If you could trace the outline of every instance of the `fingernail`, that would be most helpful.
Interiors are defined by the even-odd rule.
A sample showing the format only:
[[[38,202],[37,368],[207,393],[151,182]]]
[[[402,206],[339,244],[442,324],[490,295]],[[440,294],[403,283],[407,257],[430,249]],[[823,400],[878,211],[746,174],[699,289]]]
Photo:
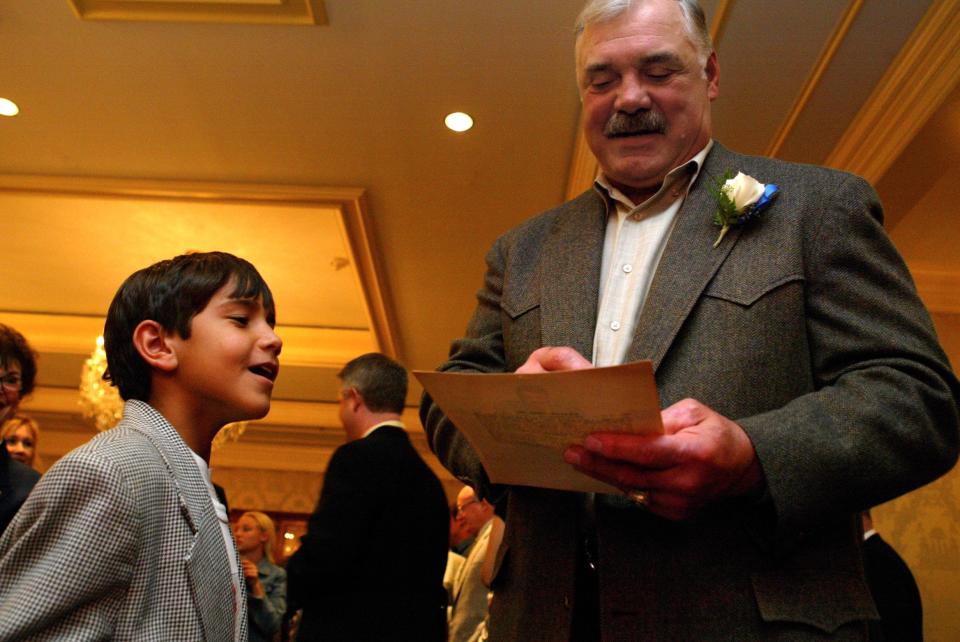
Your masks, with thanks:
[[[572,465],[579,465],[581,459],[579,454],[575,451],[571,449],[567,449],[563,455],[565,462]]]
[[[598,439],[589,435],[584,442],[584,447],[588,450],[592,452],[601,452],[602,446],[602,442]]]

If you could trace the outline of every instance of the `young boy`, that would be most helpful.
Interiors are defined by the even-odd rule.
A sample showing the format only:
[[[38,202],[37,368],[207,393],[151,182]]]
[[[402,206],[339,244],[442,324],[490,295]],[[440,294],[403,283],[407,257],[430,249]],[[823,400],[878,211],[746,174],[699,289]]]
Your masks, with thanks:
[[[261,418],[268,412],[282,343],[274,331],[274,304],[270,290],[251,263],[222,252],[188,254],[158,263],[131,275],[119,289],[109,309],[104,332],[109,378],[126,401],[122,422],[61,458],[42,478],[0,540],[0,639],[141,640],[246,640],[246,599],[225,511],[215,497],[207,466],[212,438],[225,423]]]

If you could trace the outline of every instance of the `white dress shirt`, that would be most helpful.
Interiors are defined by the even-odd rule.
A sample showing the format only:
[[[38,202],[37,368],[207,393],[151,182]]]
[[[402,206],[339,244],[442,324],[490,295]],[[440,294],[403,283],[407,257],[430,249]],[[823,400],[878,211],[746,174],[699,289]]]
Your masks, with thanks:
[[[212,483],[211,471],[202,457],[191,451],[191,452],[205,482],[219,522],[227,553],[234,590],[235,607],[234,611],[235,615],[241,612],[240,595],[241,597],[240,574],[238,563],[238,555],[234,539],[231,531],[228,514],[225,506],[221,503]],[[235,639],[240,642],[240,619],[235,617]]]
[[[694,158],[669,172],[658,192],[642,203],[636,204],[616,188],[601,174],[595,182],[595,187],[613,207],[608,206],[608,216],[602,260],[598,307],[592,361],[595,366],[615,365],[622,363],[633,338],[634,328],[647,296],[655,272],[674,224],[676,216],[712,145],[712,139]]]

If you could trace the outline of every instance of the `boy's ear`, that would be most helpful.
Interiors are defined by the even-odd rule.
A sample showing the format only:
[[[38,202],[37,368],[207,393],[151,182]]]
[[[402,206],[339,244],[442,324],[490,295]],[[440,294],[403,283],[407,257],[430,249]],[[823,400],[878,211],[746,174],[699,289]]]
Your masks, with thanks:
[[[170,372],[176,369],[178,362],[176,352],[173,345],[168,339],[168,334],[158,322],[151,320],[143,320],[134,330],[132,340],[137,351],[149,366],[165,372]]]

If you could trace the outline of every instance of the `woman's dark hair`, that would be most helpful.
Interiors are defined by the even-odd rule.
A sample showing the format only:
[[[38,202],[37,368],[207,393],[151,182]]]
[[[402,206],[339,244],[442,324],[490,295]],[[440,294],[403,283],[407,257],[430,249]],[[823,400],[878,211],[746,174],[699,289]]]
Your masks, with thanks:
[[[110,304],[104,330],[104,345],[108,365],[103,379],[114,383],[123,399],[148,400],[151,392],[151,369],[133,346],[133,331],[143,320],[152,320],[168,331],[174,331],[184,339],[190,338],[192,318],[202,311],[216,292],[233,279],[235,286],[229,297],[243,299],[261,299],[269,323],[274,324],[275,310],[271,291],[254,266],[246,260],[224,252],[197,252],[183,255],[156,263],[134,273],[121,285]]]
[[[4,324],[0,324],[0,368],[6,369],[11,361],[16,361],[21,369],[21,382],[20,397],[26,396],[31,393],[35,385],[37,368],[36,363],[36,354],[31,348],[24,336],[13,328]]]

